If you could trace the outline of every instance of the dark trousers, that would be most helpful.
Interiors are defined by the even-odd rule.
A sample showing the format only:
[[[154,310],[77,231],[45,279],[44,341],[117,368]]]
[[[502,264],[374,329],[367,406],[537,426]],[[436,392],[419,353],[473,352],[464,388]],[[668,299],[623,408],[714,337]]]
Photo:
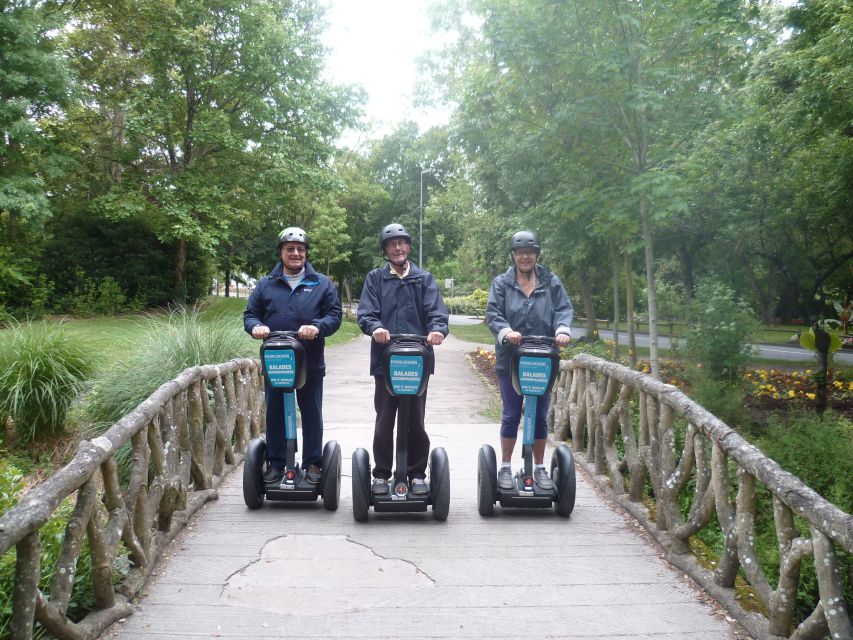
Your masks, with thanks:
[[[500,435],[507,438],[517,438],[519,426],[522,414],[523,397],[516,392],[509,375],[497,375],[503,403],[502,417]],[[534,439],[547,439],[547,414],[550,396],[546,395],[537,399]]]
[[[295,392],[301,418],[302,430],[302,467],[306,468],[313,464],[321,467],[322,457],[323,421],[322,416],[323,376],[309,377],[304,386]],[[286,444],[284,420],[284,392],[273,389],[265,381],[266,407],[266,426],[267,460],[271,466],[284,467],[286,460]]]
[[[394,430],[398,406],[398,398],[388,393],[382,376],[374,376],[375,387],[374,406],[377,414],[376,419],[373,444],[374,465],[373,477],[390,479],[394,460]],[[420,396],[410,396],[410,404],[408,432],[408,478],[424,478],[429,454],[430,440],[424,425],[425,405],[427,392]]]

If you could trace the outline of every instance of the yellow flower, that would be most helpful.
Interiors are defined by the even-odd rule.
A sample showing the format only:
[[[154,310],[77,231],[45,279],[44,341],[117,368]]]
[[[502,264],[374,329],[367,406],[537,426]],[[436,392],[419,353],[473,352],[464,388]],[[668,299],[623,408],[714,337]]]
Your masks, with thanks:
[[[844,387],[844,386],[843,382],[837,380],[832,384],[834,385],[836,389],[842,390]]]
[[[806,398],[809,400],[815,400],[815,396],[816,397],[814,393],[806,393]]]
[[[805,374],[807,375],[811,375],[812,372],[811,369],[806,369]]]
[[[853,392],[853,382],[852,380],[849,384],[848,390],[852,392]]]
[[[794,390],[790,390],[788,393],[788,397],[790,398],[794,398],[796,397],[796,393]]]

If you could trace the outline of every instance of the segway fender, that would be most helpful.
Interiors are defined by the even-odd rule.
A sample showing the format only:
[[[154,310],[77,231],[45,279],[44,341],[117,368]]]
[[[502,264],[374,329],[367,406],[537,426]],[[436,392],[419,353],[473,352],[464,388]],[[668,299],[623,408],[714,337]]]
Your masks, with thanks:
[[[552,456],[551,465],[552,478],[555,483],[556,496],[554,507],[557,514],[563,517],[569,517],[574,508],[576,493],[576,479],[574,462],[572,452],[568,445],[564,443],[557,447]]]
[[[372,501],[370,485],[370,459],[367,450],[363,448],[357,448],[352,455],[352,486],[353,516],[355,521],[362,522],[367,520],[369,511],[369,507]]]

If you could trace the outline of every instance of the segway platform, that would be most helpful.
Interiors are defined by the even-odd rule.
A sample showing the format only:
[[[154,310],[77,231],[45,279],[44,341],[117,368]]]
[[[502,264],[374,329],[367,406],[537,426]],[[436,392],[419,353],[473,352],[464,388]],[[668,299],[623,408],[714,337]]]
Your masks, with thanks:
[[[244,463],[243,487],[244,501],[250,509],[261,508],[264,498],[275,501],[313,502],[322,495],[324,506],[327,510],[336,510],[339,502],[340,488],[341,450],[336,441],[328,441],[323,449],[320,481],[316,484],[307,482],[306,473],[295,460],[297,431],[297,417],[295,391],[303,387],[306,380],[305,352],[294,331],[273,331],[262,343],[260,357],[265,378],[272,389],[283,392],[286,457],[284,475],[280,482],[264,483],[263,473],[266,457],[266,442],[259,438],[253,439],[247,447]]]
[[[375,512],[424,512],[432,505],[434,519],[445,520],[448,514],[450,493],[449,482],[449,464],[445,450],[439,446],[430,452],[428,464],[429,470],[428,493],[419,495],[413,494],[407,477],[408,461],[408,420],[412,398],[420,396],[426,391],[431,368],[431,355],[426,346],[426,337],[404,334],[392,334],[390,342],[383,353],[383,368],[386,388],[390,394],[398,397],[395,457],[395,471],[390,483],[390,492],[386,495],[374,495],[372,488],[372,478],[369,453],[363,448],[355,449],[352,459],[353,518],[357,521],[366,521],[371,505]]]

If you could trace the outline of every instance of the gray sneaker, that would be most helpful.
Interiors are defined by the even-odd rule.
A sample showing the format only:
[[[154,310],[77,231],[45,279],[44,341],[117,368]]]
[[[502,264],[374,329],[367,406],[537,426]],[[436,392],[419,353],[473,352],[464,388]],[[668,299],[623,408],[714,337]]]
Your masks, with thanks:
[[[429,488],[424,478],[412,478],[410,485],[411,491],[413,495],[425,495],[429,493]]]
[[[307,469],[305,478],[308,483],[313,484],[319,484],[322,477],[322,472],[320,467],[312,464]]]
[[[537,467],[534,472],[534,479],[536,483],[540,488],[545,490],[549,490],[553,489],[553,483],[548,473],[544,467]]]
[[[498,484],[499,488],[506,490],[510,490],[514,488],[514,483],[511,468],[508,466],[503,466],[499,469],[498,476]]]
[[[372,482],[372,491],[373,495],[388,495],[390,491],[389,485],[387,480],[382,478],[374,478]]]

